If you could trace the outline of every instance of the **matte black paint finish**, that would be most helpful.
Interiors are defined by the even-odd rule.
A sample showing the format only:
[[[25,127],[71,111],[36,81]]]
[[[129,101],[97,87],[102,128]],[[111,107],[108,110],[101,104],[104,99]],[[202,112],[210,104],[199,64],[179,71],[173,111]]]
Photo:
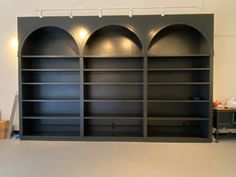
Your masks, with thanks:
[[[213,29],[213,14],[194,15],[168,15],[164,17],[158,16],[135,16],[131,18],[125,16],[99,17],[75,17],[71,20],[67,17],[47,17],[40,19],[36,17],[18,17],[19,55],[20,122],[20,131],[21,139],[50,140],[103,140],[126,141],[156,141],[211,142],[212,112],[210,108],[212,99]],[[86,30],[84,39],[80,38],[80,30]]]

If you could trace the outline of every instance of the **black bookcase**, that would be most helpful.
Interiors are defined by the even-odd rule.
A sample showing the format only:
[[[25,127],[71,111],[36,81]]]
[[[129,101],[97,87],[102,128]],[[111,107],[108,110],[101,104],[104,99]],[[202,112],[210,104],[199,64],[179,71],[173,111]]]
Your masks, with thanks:
[[[213,14],[203,15],[172,15],[163,17],[157,16],[137,16],[130,18],[122,16],[114,17],[104,17],[100,20],[95,17],[82,17],[70,19],[63,17],[48,17],[41,19],[34,17],[22,17],[18,19],[18,26],[20,46],[19,51],[19,78],[20,100],[20,131],[21,139],[28,140],[101,140],[144,141],[154,141],[211,142],[212,114],[210,110],[212,95]],[[82,40],[78,34],[78,30],[87,28],[87,34]],[[193,26],[192,22],[196,22]]]

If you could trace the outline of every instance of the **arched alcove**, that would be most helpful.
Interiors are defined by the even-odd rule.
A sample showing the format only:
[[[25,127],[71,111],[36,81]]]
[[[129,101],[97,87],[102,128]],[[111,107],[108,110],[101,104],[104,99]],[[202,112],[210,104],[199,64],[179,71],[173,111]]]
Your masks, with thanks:
[[[176,24],[177,25],[172,25],[164,28],[157,33],[150,42],[148,54],[151,55],[183,55],[202,54],[208,54],[210,53],[210,49],[207,41],[203,34],[202,34],[196,29],[190,26],[186,25]]]
[[[109,25],[97,30],[91,35],[86,44],[84,54],[86,55],[107,56],[112,56],[133,55],[141,55],[141,51],[142,47],[141,43],[137,36],[131,31],[129,29],[122,26],[114,25]]]
[[[79,50],[75,40],[73,38],[68,32],[63,29],[57,27],[51,26],[46,26],[48,27],[44,27],[37,29],[30,34],[25,41],[22,48],[21,54],[24,55],[77,55],[79,54]]]
[[[21,68],[21,81],[22,115],[24,118],[22,125],[24,130],[23,135],[26,136],[32,135],[37,136],[60,136],[62,137],[71,136],[75,137],[80,135],[80,85],[80,69],[79,50],[75,40],[73,38],[68,32],[60,28],[51,26],[42,27],[32,32],[26,39],[23,44],[21,52],[21,62],[20,60]]]
[[[147,105],[148,125],[148,136],[161,137],[176,136],[182,138],[209,138],[209,131],[208,133],[209,122],[204,119],[209,117],[210,89],[210,49],[207,40],[201,32],[194,28],[187,25],[178,24],[165,27],[158,32],[153,38],[150,43],[148,53],[148,67],[147,80],[148,84],[147,91],[147,97],[149,101]]]
[[[128,125],[126,121],[121,121],[119,120],[125,117],[130,118],[139,118],[143,116],[143,105],[142,101],[143,97],[143,57],[141,57],[142,51],[142,46],[140,41],[136,35],[132,31],[125,27],[117,25],[108,25],[97,30],[91,35],[86,44],[84,52],[85,57],[84,62],[84,70],[86,71],[84,75],[85,87],[84,96],[87,101],[84,106],[85,108],[85,117],[99,117],[99,122],[93,119],[85,120],[85,136],[118,136],[125,137],[129,136],[134,137],[141,137],[142,133],[143,121],[130,121]],[[105,119],[108,117],[116,117],[119,119]],[[122,131],[126,132],[125,135]]]

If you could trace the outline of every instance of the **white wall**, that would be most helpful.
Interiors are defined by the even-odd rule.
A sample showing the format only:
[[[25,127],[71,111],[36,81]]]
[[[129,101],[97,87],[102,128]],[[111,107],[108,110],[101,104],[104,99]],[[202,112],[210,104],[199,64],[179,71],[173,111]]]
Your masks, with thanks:
[[[18,89],[17,63],[16,51],[10,43],[11,39],[17,36],[17,23],[16,18],[19,16],[32,16],[39,15],[35,12],[35,8],[60,8],[64,7],[68,8],[73,7],[102,7],[110,7],[114,6],[127,7],[136,7],[161,5],[175,2],[180,5],[184,3],[200,3],[202,0],[145,0],[121,0],[117,1],[105,0],[20,0],[1,0],[0,13],[0,22],[1,26],[0,33],[0,98],[0,109],[2,113],[2,118],[9,119],[14,96]],[[235,80],[236,72],[235,68],[236,62],[236,22],[235,18],[236,14],[236,0],[230,0],[224,1],[216,0],[203,0],[203,8],[189,9],[167,10],[166,13],[205,13],[209,12],[215,14],[215,40],[214,81],[214,98],[216,99],[225,100],[232,96],[236,96],[236,84]],[[146,11],[140,10],[135,12],[135,14],[159,14],[157,10]],[[107,11],[103,14],[128,14],[128,12],[124,11],[115,12]],[[97,15],[97,12],[81,12],[80,15]],[[66,13],[62,14],[51,13],[47,15],[67,15]],[[18,119],[14,122],[17,126]]]

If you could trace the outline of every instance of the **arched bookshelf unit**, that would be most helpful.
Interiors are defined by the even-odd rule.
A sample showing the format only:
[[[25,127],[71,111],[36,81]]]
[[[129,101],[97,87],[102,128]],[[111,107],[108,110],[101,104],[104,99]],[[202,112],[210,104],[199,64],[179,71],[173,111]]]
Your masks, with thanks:
[[[136,35],[126,27],[115,25],[108,25],[97,30],[92,34],[85,45],[84,60],[84,122],[85,136],[89,137],[93,136],[97,137],[101,136],[106,137],[143,137],[143,67],[142,46],[140,41]]]
[[[209,130],[210,124],[210,113],[209,111],[211,103],[210,98],[210,83],[210,51],[208,42],[202,33],[190,26],[177,24],[165,27],[154,36],[150,43],[148,54],[147,85],[147,136],[165,139],[210,139],[211,134]]]
[[[24,42],[21,51],[21,69],[20,73],[21,87],[21,101],[22,115],[21,126],[23,130],[21,135],[27,137],[42,138],[49,137],[80,136],[80,64],[79,51],[76,43],[72,36],[67,32],[59,27],[47,26],[36,29],[30,34]]]
[[[131,18],[124,16],[105,16],[101,18],[89,16],[83,16],[70,18],[66,17],[18,17],[18,36],[20,45],[19,54],[19,83],[20,113],[20,138],[24,140],[76,140],[147,141],[188,142],[210,142],[212,138],[212,112],[211,108],[212,96],[213,41],[213,34],[214,20],[212,14],[196,14],[186,15],[167,15],[163,17],[155,15],[135,16]]]

